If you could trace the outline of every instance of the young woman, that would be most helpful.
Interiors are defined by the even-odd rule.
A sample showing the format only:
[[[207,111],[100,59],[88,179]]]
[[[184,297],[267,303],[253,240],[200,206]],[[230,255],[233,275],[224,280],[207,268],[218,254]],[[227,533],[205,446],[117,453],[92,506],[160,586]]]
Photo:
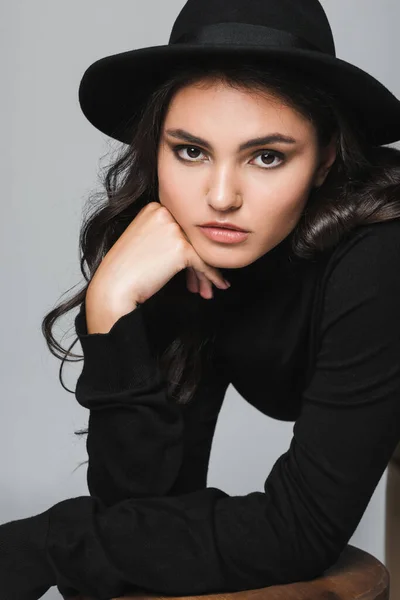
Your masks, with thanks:
[[[400,438],[400,221],[400,152],[385,145],[400,139],[400,102],[372,76],[336,57],[330,25],[318,1],[188,0],[175,22],[168,46],[135,50],[99,60],[87,70],[81,82],[80,99],[85,116],[100,130],[127,145],[105,178],[106,202],[89,218],[82,231],[82,271],[88,283],[79,294],[47,315],[42,326],[51,350],[69,356],[50,334],[57,317],[79,306],[75,324],[85,361],[75,390],[77,401],[88,410],[88,495],[64,500],[38,515],[0,525],[0,588],[4,599],[34,600],[55,584],[64,598],[85,595],[105,600],[141,589],[161,594],[184,595],[237,591],[316,578],[336,562],[355,530]],[[217,419],[229,382],[262,414],[295,423],[290,447],[275,463],[261,491],[235,497],[207,484],[207,467]]]

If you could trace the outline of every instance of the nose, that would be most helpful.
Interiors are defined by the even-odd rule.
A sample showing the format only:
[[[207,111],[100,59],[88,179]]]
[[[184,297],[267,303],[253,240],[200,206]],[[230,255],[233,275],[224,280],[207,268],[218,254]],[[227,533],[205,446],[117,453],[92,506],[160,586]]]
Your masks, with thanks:
[[[242,202],[242,193],[238,179],[235,175],[234,169],[226,166],[215,167],[210,174],[208,189],[206,192],[206,196],[209,206],[213,208],[216,211],[228,211],[241,206]]]

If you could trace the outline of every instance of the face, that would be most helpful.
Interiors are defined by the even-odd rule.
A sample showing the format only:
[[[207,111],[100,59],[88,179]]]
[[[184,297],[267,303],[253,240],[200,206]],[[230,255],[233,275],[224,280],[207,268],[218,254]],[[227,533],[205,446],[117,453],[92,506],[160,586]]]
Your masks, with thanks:
[[[205,79],[180,89],[171,100],[164,121],[160,137],[157,162],[160,203],[167,208],[184,231],[195,250],[206,263],[217,268],[232,268],[246,266],[276,246],[295,228],[313,187],[322,184],[335,157],[334,139],[323,153],[318,147],[316,133],[312,124],[273,94],[234,89],[225,83]],[[249,232],[246,239],[233,244],[209,239],[199,226],[204,223],[219,220],[233,223]],[[242,147],[255,138],[265,138],[273,135],[283,139],[258,141]]]

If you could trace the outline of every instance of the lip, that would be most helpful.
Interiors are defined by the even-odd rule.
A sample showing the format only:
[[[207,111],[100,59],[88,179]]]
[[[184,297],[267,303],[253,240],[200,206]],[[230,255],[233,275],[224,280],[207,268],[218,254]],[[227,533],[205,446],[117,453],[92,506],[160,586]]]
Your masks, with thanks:
[[[247,233],[249,232],[232,223],[226,222],[220,222],[216,221],[214,222],[210,222],[204,223],[200,226],[203,227],[212,227],[220,229],[226,229],[245,232]]]
[[[210,239],[214,241],[222,243],[233,244],[241,242],[247,239],[249,232],[217,227],[213,226],[199,226],[200,230]]]

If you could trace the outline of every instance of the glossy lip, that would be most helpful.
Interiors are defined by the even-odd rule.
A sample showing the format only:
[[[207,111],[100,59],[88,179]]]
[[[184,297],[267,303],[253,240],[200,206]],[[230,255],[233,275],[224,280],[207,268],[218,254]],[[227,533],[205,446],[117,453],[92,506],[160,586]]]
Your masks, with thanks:
[[[220,228],[208,226],[199,226],[201,231],[210,239],[216,242],[223,243],[233,244],[241,242],[247,239],[249,235],[249,232],[228,229],[226,228]]]
[[[227,229],[244,232],[249,232],[240,227],[226,221],[219,222],[217,221],[211,221],[213,222],[209,222],[201,224],[200,227],[215,227],[221,229]]]

